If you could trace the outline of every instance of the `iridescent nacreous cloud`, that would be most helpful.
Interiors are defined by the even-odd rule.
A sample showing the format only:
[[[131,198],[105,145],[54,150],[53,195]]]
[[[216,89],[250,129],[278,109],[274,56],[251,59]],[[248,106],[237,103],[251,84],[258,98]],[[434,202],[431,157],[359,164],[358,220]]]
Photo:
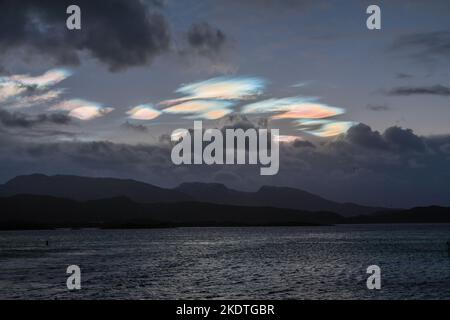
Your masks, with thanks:
[[[54,85],[64,80],[69,77],[73,73],[66,69],[59,68],[57,69],[52,69],[39,76],[35,76],[35,77],[27,75],[15,75],[10,77],[11,81],[16,81],[26,86],[34,86],[38,88],[43,88]]]
[[[310,121],[306,121],[302,124],[303,128],[298,129],[315,136],[324,138],[336,136],[347,132],[349,128],[358,123],[350,121],[343,121],[321,120],[312,120]]]
[[[298,97],[289,97],[277,99],[269,99],[245,105],[242,109],[243,114],[258,114],[269,113],[273,114],[270,118],[274,120],[283,119],[287,119],[294,120],[294,123],[298,126],[298,130],[320,137],[332,137],[346,132],[355,123],[351,122],[328,120],[331,118],[345,113],[345,109],[331,106],[318,102],[318,98],[297,96]],[[292,138],[282,138],[285,142]]]
[[[275,136],[274,137],[274,141],[276,141],[280,143],[291,143],[299,140],[303,140],[304,139],[298,136],[288,135],[277,135]]]
[[[155,109],[152,104],[145,104],[134,107],[126,113],[130,116],[127,116],[131,119],[140,120],[151,120],[157,118],[161,113],[160,111]]]
[[[200,114],[196,117],[195,116],[191,116],[191,118],[197,118],[211,120],[216,120],[221,118],[232,112],[232,110],[226,109],[221,109],[217,110],[213,110]]]
[[[67,78],[72,74],[68,69],[52,69],[39,76],[21,75],[13,75],[0,77],[0,103],[7,101],[12,98],[21,98],[21,95],[32,89],[37,89],[41,91],[53,86]],[[33,95],[27,95],[28,103],[21,103],[21,101],[16,101],[18,107],[24,105],[29,106],[32,101],[33,103]],[[45,102],[47,102],[51,96],[55,97],[56,91],[46,96]],[[43,97],[35,99],[36,103],[41,102]],[[61,94],[61,91],[57,92]]]
[[[163,114],[179,115],[186,119],[194,119],[217,120],[235,111],[233,107],[241,101],[257,98],[265,89],[266,81],[257,77],[218,77],[181,86],[175,92],[185,96],[170,100],[165,100],[158,103],[159,109],[152,104],[144,104],[136,106],[126,112],[129,119],[142,120],[152,120]],[[297,126],[297,130],[320,137],[331,137],[345,132],[354,122],[336,121],[331,118],[345,113],[345,109],[331,106],[319,101],[319,97],[301,96],[294,96],[281,98],[273,98],[246,104],[239,111],[243,114],[269,114],[269,118],[273,120],[286,119],[292,120]],[[281,135],[276,138],[278,142],[290,143],[303,138],[293,135]],[[80,110],[71,107],[71,114],[81,111],[85,114],[85,109]],[[305,83],[295,85],[299,87],[306,85]],[[97,106],[96,110],[102,110]],[[65,107],[60,105],[60,109]],[[90,118],[90,116],[82,118]]]
[[[80,120],[90,120],[101,117],[107,114],[113,110],[113,108],[105,107],[97,103],[79,99],[73,99],[71,100],[66,100],[52,106],[48,109],[50,110],[69,111],[69,116],[76,118]]]
[[[55,89],[53,90],[49,90],[43,93],[21,97],[8,104],[8,107],[15,108],[22,108],[45,104],[53,101],[58,99],[66,90],[60,89]]]
[[[344,110],[340,108],[332,107],[321,104],[315,103],[304,103],[306,104],[295,105],[289,110],[283,113],[273,116],[272,119],[317,119],[326,118],[342,114],[344,113]]]
[[[220,118],[232,112],[230,108],[235,104],[229,101],[217,100],[190,100],[192,101],[187,101],[174,105],[163,110],[165,113],[174,114],[192,115],[187,118],[211,119],[211,120]]]
[[[161,104],[168,105],[176,104],[185,101],[200,99],[236,100],[243,100],[253,98],[263,93],[267,82],[263,79],[255,77],[218,77],[185,85],[176,90],[176,93],[184,94],[185,96],[181,98],[161,102]]]
[[[318,98],[310,97],[286,97],[288,98],[274,99],[270,99],[250,104],[243,107],[242,112],[245,114],[270,113],[278,113],[272,116],[272,119],[315,119],[326,118],[342,114],[346,111],[341,108],[333,107],[320,103],[314,101]]]
[[[26,91],[26,87],[23,86],[16,82],[11,81],[7,78],[6,77],[2,77],[1,79],[0,77],[0,102],[3,102],[7,100],[12,97],[16,96]]]

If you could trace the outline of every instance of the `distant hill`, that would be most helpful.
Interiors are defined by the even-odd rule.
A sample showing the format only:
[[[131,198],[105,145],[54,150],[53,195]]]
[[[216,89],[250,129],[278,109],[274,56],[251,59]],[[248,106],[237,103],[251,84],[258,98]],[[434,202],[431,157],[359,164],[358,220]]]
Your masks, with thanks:
[[[10,197],[0,197],[0,206],[2,210],[0,214],[0,229],[24,229],[92,227],[107,228],[144,228],[178,226],[297,226],[331,224],[341,221],[341,217],[335,213],[319,212],[312,213],[292,210],[263,207],[244,207],[192,202],[143,204],[132,201],[124,197],[85,201],[78,201],[47,196],[29,195],[17,195]]]
[[[335,213],[319,211],[314,212],[268,207],[234,206],[208,203],[192,202],[164,203],[141,203],[135,202],[125,197],[117,197],[105,199],[83,201],[38,195],[17,195],[9,197],[0,197],[0,230],[29,229],[97,227],[102,228],[149,228],[191,226],[199,227],[206,226],[310,226],[349,223],[357,224],[378,223],[450,223],[450,208],[434,206],[384,212],[364,216],[350,217],[345,218]]]
[[[332,201],[299,189],[284,187],[264,186],[255,192],[245,192],[229,189],[225,186],[221,184],[209,183],[184,183],[175,189],[190,196],[197,201],[207,201],[212,203],[242,205],[247,206],[265,206],[290,209],[312,211],[326,211],[335,212],[345,216],[352,216],[364,214],[369,214],[387,209],[383,208],[363,206],[350,203],[340,203]]]
[[[260,207],[270,207],[308,211],[326,211],[335,212],[344,216],[354,216],[387,210],[384,208],[371,207],[348,203],[340,203],[328,200],[319,196],[295,188],[265,186],[254,192],[246,192],[230,189],[221,184],[207,183],[185,183],[174,189],[168,189],[157,187],[140,181],[109,178],[97,178],[62,175],[49,176],[40,174],[19,176],[0,186],[0,196],[10,196],[22,194],[44,195],[83,201],[124,196],[136,202],[143,203],[187,202],[191,201],[230,205]]]
[[[349,223],[422,223],[450,223],[450,207],[428,206],[430,207],[418,207],[410,209],[381,212],[366,216],[359,216],[347,218],[344,222]]]
[[[9,196],[21,194],[45,195],[82,201],[116,197],[123,196],[137,202],[147,203],[162,202],[171,202],[192,201],[191,197],[179,191],[157,187],[146,183],[125,179],[84,177],[65,175],[60,175],[50,176],[39,174],[32,174],[34,175],[19,176],[9,181],[0,187],[0,195],[5,196]]]

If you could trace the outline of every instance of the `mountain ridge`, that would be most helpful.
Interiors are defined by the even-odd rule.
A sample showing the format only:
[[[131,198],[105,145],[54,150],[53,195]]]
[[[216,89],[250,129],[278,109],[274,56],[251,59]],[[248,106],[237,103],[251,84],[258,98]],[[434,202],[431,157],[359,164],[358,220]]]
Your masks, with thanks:
[[[42,174],[26,175],[18,176],[8,181],[4,184],[0,186],[0,195],[7,196],[23,194],[46,195],[82,201],[92,200],[106,198],[111,198],[117,196],[124,196],[138,202],[173,202],[188,201],[192,200],[188,195],[168,189],[161,188],[156,186],[135,180],[104,177],[89,177],[70,175],[56,175],[50,176]]]
[[[214,184],[202,183],[195,182],[193,183],[183,183],[174,189],[189,195],[197,201],[201,201],[203,196],[208,198],[209,202],[221,204],[232,204],[248,206],[266,206],[299,210],[314,211],[329,211],[338,213],[345,216],[356,216],[362,214],[369,214],[381,211],[390,210],[389,208],[373,207],[360,205],[352,203],[341,203],[329,200],[322,197],[303,190],[289,187],[271,186],[263,186],[254,192],[239,191],[227,188],[223,189]]]
[[[358,205],[353,203],[341,203],[329,200],[322,197],[303,190],[289,187],[271,186],[262,186],[255,192],[235,190],[219,183],[186,182],[172,189],[158,187],[147,183],[135,180],[103,177],[86,177],[71,175],[56,175],[50,176],[42,174],[27,175],[17,176],[0,186],[0,196],[11,196],[21,194],[45,195],[82,201],[93,200],[123,196],[139,203],[159,203],[163,202],[172,203],[191,201],[218,204],[257,207],[269,207],[307,211],[325,211],[334,212],[344,216],[355,216],[368,214],[391,209]]]

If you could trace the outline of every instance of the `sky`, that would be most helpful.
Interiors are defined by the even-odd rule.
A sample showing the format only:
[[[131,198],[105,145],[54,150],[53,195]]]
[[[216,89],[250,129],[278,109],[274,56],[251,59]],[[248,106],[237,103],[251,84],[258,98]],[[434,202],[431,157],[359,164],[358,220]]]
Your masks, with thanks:
[[[187,181],[218,182],[237,189],[255,190],[263,185],[276,185],[300,188],[334,200],[386,206],[450,205],[450,81],[450,41],[449,2],[444,0],[421,1],[417,0],[372,1],[276,0],[155,0],[63,1],[0,0],[0,183],[21,174],[40,173],[133,178],[164,187],[172,187]],[[280,148],[280,171],[275,177],[261,177],[255,166],[174,166],[170,159],[170,133],[177,128],[193,128],[193,120],[203,120],[205,128],[276,128],[284,138]],[[68,30],[66,8],[75,3],[81,7],[81,30]],[[368,30],[366,9],[372,3],[381,7],[381,30]]]

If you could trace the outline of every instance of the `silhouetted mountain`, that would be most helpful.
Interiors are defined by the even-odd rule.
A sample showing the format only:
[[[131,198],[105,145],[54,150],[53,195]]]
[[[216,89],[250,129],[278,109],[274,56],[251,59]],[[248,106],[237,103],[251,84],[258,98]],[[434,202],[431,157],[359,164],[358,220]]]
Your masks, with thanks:
[[[246,192],[230,189],[221,184],[207,183],[185,183],[174,189],[165,189],[141,182],[136,181],[111,178],[94,178],[62,175],[50,176],[36,174],[16,177],[0,187],[0,195],[9,196],[23,194],[45,195],[83,201],[124,196],[136,202],[143,203],[154,203],[194,201],[230,205],[260,207],[270,207],[308,211],[324,211],[335,212],[344,216],[353,216],[373,213],[387,209],[356,205],[351,203],[340,203],[328,200],[310,193],[295,188],[265,186],[254,192]]]
[[[0,229],[22,229],[78,227],[125,228],[140,228],[174,226],[229,226],[310,225],[333,224],[343,219],[335,213],[319,212],[314,213],[264,207],[244,207],[192,202],[143,204],[134,202],[124,197],[87,201],[83,202],[46,196],[28,195],[17,195],[10,197],[0,197],[0,206],[2,210],[0,214]]]
[[[363,214],[368,214],[387,209],[382,208],[363,206],[350,203],[340,203],[328,200],[316,195],[298,189],[285,187],[264,186],[255,192],[245,192],[229,189],[225,186],[221,184],[209,183],[184,183],[175,189],[186,194],[198,201],[207,201],[212,203],[241,205],[248,206],[265,206],[310,211],[326,211],[335,212],[345,216],[353,216]]]
[[[82,201],[123,196],[127,197],[133,201],[145,203],[164,202],[173,202],[188,201],[193,200],[188,195],[174,190],[161,188],[145,183],[132,180],[109,178],[98,178],[61,175],[50,176],[39,174],[20,176],[12,179],[2,186],[0,186],[0,195],[9,196],[21,194],[45,195]]]
[[[72,200],[47,196],[31,195],[16,195],[16,196],[0,198],[0,205],[2,209],[0,216],[0,229],[33,228],[77,227],[84,227],[124,225],[135,223],[137,221],[145,223],[148,227],[155,226],[160,224],[145,216],[141,210],[140,206],[125,198],[116,198],[108,199],[107,203],[103,200],[94,200],[91,202],[80,202]]]
[[[371,215],[351,217],[346,219],[344,223],[450,223],[450,207],[429,206],[431,207],[420,207],[404,210],[398,210],[383,212],[379,212]]]
[[[10,197],[0,197],[0,229],[76,228],[83,227],[116,228],[142,228],[188,226],[295,226],[352,223],[450,223],[450,208],[433,206],[383,212],[370,215],[345,218],[337,214],[329,212],[313,212],[267,207],[235,206],[195,202],[163,203],[137,203],[125,197],[116,197],[112,198],[86,201],[79,201],[48,196],[32,195],[17,195]]]

